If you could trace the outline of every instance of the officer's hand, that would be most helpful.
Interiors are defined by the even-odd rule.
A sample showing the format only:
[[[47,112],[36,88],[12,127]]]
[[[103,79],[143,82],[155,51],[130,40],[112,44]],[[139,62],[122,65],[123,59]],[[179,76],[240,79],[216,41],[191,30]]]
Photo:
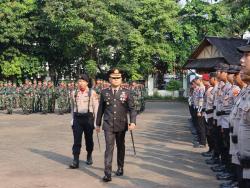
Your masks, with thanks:
[[[197,115],[198,116],[200,117],[201,116],[201,112],[198,112]]]
[[[128,129],[131,130],[135,129],[135,125],[136,124],[132,123],[128,125]]]
[[[95,126],[97,127],[95,128],[97,133],[101,132],[100,131],[100,127],[99,126]]]

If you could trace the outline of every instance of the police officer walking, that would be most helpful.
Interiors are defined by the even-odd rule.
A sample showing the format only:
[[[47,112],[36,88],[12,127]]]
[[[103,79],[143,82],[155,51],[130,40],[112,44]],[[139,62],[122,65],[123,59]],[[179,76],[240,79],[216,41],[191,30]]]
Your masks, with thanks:
[[[135,127],[136,121],[136,110],[134,104],[133,98],[129,90],[121,87],[122,81],[122,74],[120,70],[116,69],[113,69],[108,72],[109,80],[112,86],[101,91],[99,107],[96,122],[96,131],[99,132],[101,127],[102,117],[103,115],[103,128],[105,136],[106,147],[105,154],[105,165],[103,181],[107,182],[111,181],[112,163],[113,153],[115,140],[117,147],[117,159],[118,169],[116,172],[116,176],[122,176],[124,171],[123,170],[124,165],[125,149],[125,134],[128,129],[132,131]],[[129,113],[130,117],[130,123],[128,124],[127,114]]]
[[[84,133],[86,149],[87,153],[87,159],[86,163],[87,165],[91,165],[93,163],[92,158],[92,153],[94,145],[93,138],[93,131],[95,127],[95,125],[94,124],[98,108],[98,99],[96,94],[94,90],[88,88],[89,79],[87,75],[84,74],[79,76],[78,83],[78,89],[77,89],[71,93],[71,100],[73,116],[73,123],[72,127],[74,139],[74,143],[72,149],[74,158],[72,163],[69,167],[73,169],[79,168],[79,157],[82,144],[82,134]]]

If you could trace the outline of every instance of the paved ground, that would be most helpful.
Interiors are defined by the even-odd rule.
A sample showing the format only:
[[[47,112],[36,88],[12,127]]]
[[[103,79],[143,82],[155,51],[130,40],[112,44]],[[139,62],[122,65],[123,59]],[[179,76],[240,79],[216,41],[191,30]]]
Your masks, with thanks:
[[[70,188],[91,187],[96,188],[100,187],[129,188],[195,188],[214,188],[218,187],[218,182],[200,154],[205,149],[194,149],[191,142],[192,138],[188,126],[188,120],[189,116],[186,104],[182,103],[164,102],[147,103],[147,110],[142,114],[138,116],[137,129],[134,133],[137,153],[136,157],[133,156],[131,140],[129,134],[126,135],[126,149],[125,176],[121,177],[117,177],[113,176],[113,182],[106,184],[102,182],[103,170],[104,140],[103,133],[100,134],[101,146],[102,150],[99,152],[96,135],[94,135],[95,142],[94,163],[91,167],[85,165],[86,152],[82,149],[81,161],[79,170],[70,170],[67,166],[71,161],[72,132],[69,124],[71,119],[70,115],[64,115],[62,116],[53,114],[45,115],[36,114],[30,115],[15,114],[10,116],[0,113],[0,188]],[[116,170],[116,154],[114,156],[113,170]]]

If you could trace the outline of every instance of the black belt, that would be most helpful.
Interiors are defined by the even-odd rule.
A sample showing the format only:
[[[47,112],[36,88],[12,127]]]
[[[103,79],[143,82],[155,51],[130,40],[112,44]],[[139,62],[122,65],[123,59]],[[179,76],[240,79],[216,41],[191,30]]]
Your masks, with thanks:
[[[229,115],[230,113],[231,112],[225,111],[221,111],[221,115]]]
[[[233,131],[234,127],[230,126],[230,132],[233,133]]]
[[[217,111],[216,114],[217,116],[221,116],[221,114],[222,116],[221,111]]]
[[[77,117],[89,117],[89,116],[94,114],[92,112],[86,113],[82,113],[74,112],[74,116]]]
[[[238,142],[238,136],[236,135],[232,135],[231,138],[232,138],[232,142],[235,144],[239,143]]]
[[[213,113],[214,110],[212,109],[208,110],[206,110],[206,113],[209,114]]]

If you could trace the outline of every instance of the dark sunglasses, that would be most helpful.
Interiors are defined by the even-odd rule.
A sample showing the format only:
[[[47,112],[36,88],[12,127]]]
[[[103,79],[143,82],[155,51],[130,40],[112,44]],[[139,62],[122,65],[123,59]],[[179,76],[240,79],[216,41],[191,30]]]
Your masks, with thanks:
[[[109,77],[112,79],[120,79],[122,77]]]

